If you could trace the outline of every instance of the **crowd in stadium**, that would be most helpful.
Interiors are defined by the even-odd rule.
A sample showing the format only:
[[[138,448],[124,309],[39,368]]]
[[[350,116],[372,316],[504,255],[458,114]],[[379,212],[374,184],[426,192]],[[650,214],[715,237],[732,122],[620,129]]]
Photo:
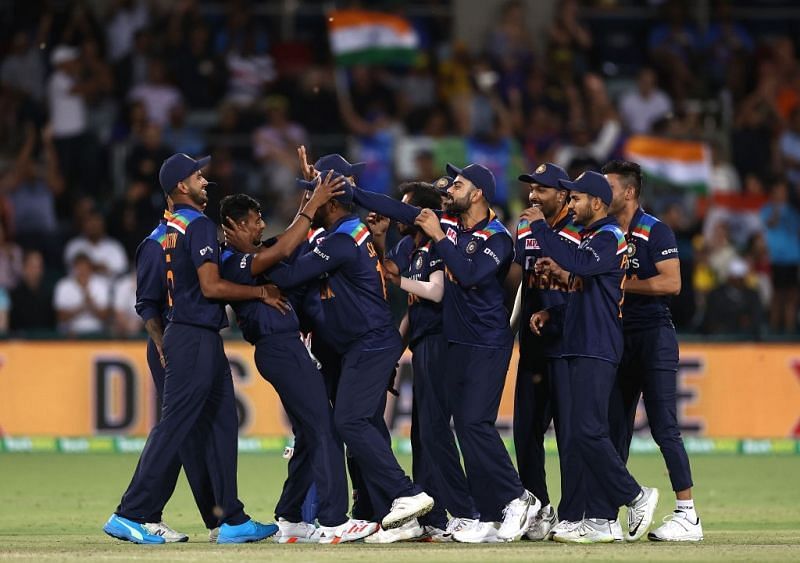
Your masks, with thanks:
[[[466,42],[454,39],[446,0],[425,3],[432,11],[411,18],[421,38],[420,56],[408,67],[335,67],[328,50],[322,6],[316,3],[289,19],[253,11],[252,2],[183,0],[164,6],[145,0],[115,0],[96,12],[89,2],[56,3],[43,0],[13,7],[0,48],[0,334],[139,335],[143,329],[134,309],[133,252],[157,222],[165,202],[156,177],[162,161],[174,152],[213,156],[206,176],[213,182],[207,214],[217,221],[220,198],[241,191],[258,198],[273,231],[281,231],[296,211],[297,145],[305,144],[313,156],[338,152],[369,165],[359,184],[373,191],[392,194],[399,181],[439,178],[443,161],[472,162],[476,153],[488,154],[509,173],[499,178],[495,208],[513,230],[528,191],[515,177],[545,161],[564,167],[572,178],[619,156],[626,137],[638,133],[706,141],[713,152],[713,170],[705,194],[646,182],[643,195],[646,206],[676,232],[680,251],[684,290],[673,300],[672,311],[678,331],[756,338],[798,332],[798,270],[800,263],[800,64],[792,36],[751,32],[747,21],[735,21],[725,2],[714,2],[707,27],[696,25],[689,3],[673,1],[650,7],[644,38],[630,64],[613,64],[598,55],[600,40],[584,20],[582,2],[561,0],[542,49],[525,26],[524,3],[510,0],[481,35]],[[616,2],[604,2],[611,14]]]

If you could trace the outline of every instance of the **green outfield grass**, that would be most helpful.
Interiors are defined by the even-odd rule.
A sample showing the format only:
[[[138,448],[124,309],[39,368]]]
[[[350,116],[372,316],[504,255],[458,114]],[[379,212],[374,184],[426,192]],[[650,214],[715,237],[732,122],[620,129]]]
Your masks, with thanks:
[[[611,560],[615,561],[686,560],[800,560],[800,456],[748,456],[734,455],[696,456],[693,460],[697,504],[705,527],[706,541],[695,545],[655,544],[644,541],[634,544],[587,546],[566,546],[550,542],[476,546],[423,544],[312,546],[281,546],[267,542],[242,546],[210,546],[183,476],[164,516],[167,523],[191,535],[190,543],[162,546],[139,546],[110,539],[100,529],[116,505],[134,469],[137,456],[125,454],[34,454],[0,454],[0,559],[67,560],[83,559],[188,561],[205,559],[223,561],[280,559],[290,561],[375,561],[382,557],[386,563],[449,561]],[[285,476],[286,462],[278,454],[247,454],[239,456],[240,494],[250,515],[268,522]],[[642,455],[632,458],[630,468],[642,483],[659,487],[662,492],[658,520],[674,508],[668,480],[660,455]],[[550,479],[554,500],[558,498],[556,458],[549,459]],[[404,456],[401,461],[408,467],[411,458]]]

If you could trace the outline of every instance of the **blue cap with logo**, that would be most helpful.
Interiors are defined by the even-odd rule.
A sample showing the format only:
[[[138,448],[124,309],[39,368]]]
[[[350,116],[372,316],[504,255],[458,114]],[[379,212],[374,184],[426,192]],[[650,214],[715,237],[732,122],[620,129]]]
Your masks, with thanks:
[[[551,163],[542,163],[537,167],[533,173],[520,175],[518,178],[521,182],[529,183],[557,189],[567,189],[559,185],[559,180],[569,181],[569,176],[563,168]]]
[[[324,177],[325,178],[331,170],[319,170],[320,174],[315,180],[308,181],[297,177],[296,182],[298,189],[310,191],[314,191]],[[345,182],[341,188],[345,192],[333,198],[346,205],[352,204],[354,196],[353,186],[345,177]],[[343,177],[344,175],[334,170],[332,177],[333,180]]]
[[[496,186],[494,174],[486,167],[480,164],[470,164],[462,169],[460,169],[449,163],[446,166],[447,173],[454,178],[460,175],[470,181],[477,188],[482,190],[484,197],[490,204],[494,197]]]
[[[170,194],[176,187],[178,182],[183,181],[197,171],[203,168],[209,164],[211,157],[207,156],[196,160],[192,158],[184,153],[176,153],[164,161],[159,171],[159,181],[164,192]]]
[[[349,163],[345,158],[338,154],[329,154],[322,157],[315,162],[314,167],[317,171],[328,170],[332,170],[346,177],[357,176],[362,173],[366,166],[366,162],[353,163]]]
[[[453,184],[454,180],[451,176],[443,176],[432,182],[432,186],[438,191],[443,194],[447,194],[447,190]]]
[[[575,192],[588,194],[600,198],[606,205],[610,205],[612,198],[612,190],[608,181],[605,176],[597,172],[591,171],[586,171],[579,175],[575,181],[559,180],[559,185],[563,188]]]

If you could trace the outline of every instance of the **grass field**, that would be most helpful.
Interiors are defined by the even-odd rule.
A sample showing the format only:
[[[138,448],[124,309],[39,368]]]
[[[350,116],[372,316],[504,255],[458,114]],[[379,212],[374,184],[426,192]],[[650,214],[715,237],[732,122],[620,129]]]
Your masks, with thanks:
[[[693,460],[697,506],[703,519],[706,541],[695,545],[656,544],[645,541],[634,544],[586,546],[566,546],[551,542],[477,546],[420,544],[312,546],[284,546],[266,542],[241,546],[209,545],[184,478],[165,512],[166,522],[191,536],[190,543],[161,546],[139,546],[110,539],[100,528],[115,507],[131,475],[137,459],[136,455],[110,454],[0,454],[0,559],[63,560],[87,559],[192,561],[197,560],[233,561],[278,559],[289,561],[373,561],[382,558],[391,563],[434,561],[525,561],[536,560],[682,561],[697,560],[800,561],[800,456],[696,456]],[[239,466],[240,495],[250,515],[269,522],[285,473],[285,462],[278,454],[240,455]],[[642,483],[659,487],[663,494],[657,517],[668,514],[674,506],[662,460],[658,455],[634,456],[629,466]],[[553,497],[558,499],[556,460],[551,458],[549,471]],[[401,460],[407,467],[411,460],[404,456]]]

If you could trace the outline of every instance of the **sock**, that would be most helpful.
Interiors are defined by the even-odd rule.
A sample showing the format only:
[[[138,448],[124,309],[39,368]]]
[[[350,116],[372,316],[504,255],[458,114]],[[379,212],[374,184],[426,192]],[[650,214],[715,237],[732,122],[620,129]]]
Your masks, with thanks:
[[[693,498],[688,500],[676,500],[676,511],[683,512],[686,516],[686,517],[690,522],[697,523],[698,517],[695,510],[694,505]]]

